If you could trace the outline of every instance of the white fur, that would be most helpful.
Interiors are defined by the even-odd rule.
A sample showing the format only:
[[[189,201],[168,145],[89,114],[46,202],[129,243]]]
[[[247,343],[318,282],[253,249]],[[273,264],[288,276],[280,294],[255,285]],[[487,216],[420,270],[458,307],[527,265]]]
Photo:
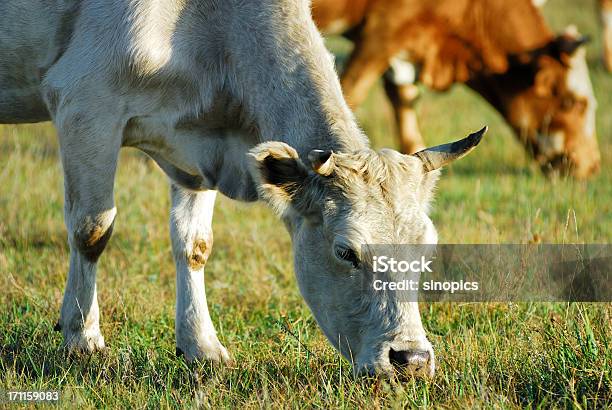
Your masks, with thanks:
[[[585,99],[588,103],[584,123],[584,135],[589,138],[595,138],[595,118],[597,103],[590,78],[586,60],[586,49],[582,47],[575,52],[571,59],[570,66],[571,67],[567,75],[567,87],[577,96]]]
[[[394,57],[390,61],[390,67],[386,74],[393,83],[397,85],[405,85],[414,84],[416,81],[416,68],[413,63],[410,62],[404,52],[400,54]]]
[[[602,8],[601,15],[603,24],[605,29],[608,30],[612,30],[612,10],[603,10]]]

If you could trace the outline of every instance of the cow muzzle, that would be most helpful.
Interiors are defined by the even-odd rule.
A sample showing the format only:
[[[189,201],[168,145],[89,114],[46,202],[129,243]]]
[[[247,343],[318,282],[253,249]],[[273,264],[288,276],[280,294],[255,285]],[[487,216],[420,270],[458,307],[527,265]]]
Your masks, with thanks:
[[[579,179],[587,178],[598,172],[600,167],[600,153],[597,142],[596,137],[566,140],[561,133],[546,137],[538,136],[536,159],[540,165],[543,172],[548,175],[557,174],[564,176],[570,176]]]
[[[391,364],[400,377],[405,376],[433,377],[435,370],[435,363],[433,351],[432,349],[426,350],[401,350],[397,351],[392,348],[389,351],[389,360]]]
[[[427,339],[423,339],[419,341],[403,343],[392,343],[382,348],[381,351],[374,360],[366,360],[355,367],[359,375],[374,376],[381,375],[400,380],[405,380],[412,377],[429,378],[433,377],[435,370],[435,358],[433,348]]]

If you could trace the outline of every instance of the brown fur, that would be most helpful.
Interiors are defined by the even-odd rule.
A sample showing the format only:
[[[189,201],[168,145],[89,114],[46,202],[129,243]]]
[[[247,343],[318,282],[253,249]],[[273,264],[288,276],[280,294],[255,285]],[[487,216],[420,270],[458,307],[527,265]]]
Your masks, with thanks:
[[[93,263],[97,261],[108,243],[112,234],[114,223],[114,219],[108,228],[106,228],[96,221],[97,222],[92,222],[86,219],[83,224],[82,228],[77,230],[75,234],[75,241],[78,248],[88,261]]]
[[[191,270],[196,271],[202,269],[205,265],[211,252],[212,248],[212,236],[209,240],[205,240],[201,239],[194,241],[193,249],[190,255],[188,255],[188,265]]]

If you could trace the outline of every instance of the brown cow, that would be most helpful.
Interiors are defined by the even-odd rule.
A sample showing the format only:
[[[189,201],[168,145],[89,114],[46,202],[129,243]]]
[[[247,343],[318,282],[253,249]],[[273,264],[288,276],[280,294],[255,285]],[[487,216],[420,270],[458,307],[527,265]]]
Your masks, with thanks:
[[[385,90],[393,105],[399,126],[401,146],[404,152],[415,152],[424,146],[419,132],[413,105],[418,93],[414,83],[415,78],[434,90],[447,90],[454,82],[463,82],[479,93],[503,115],[525,146],[545,171],[557,169],[581,178],[598,171],[600,158],[595,129],[595,101],[584,56],[583,40],[576,33],[568,32],[555,37],[531,0],[498,1],[474,0],[313,0],[313,15],[322,32],[344,34],[356,44],[342,76],[342,85],[347,99],[352,106],[360,104],[375,81],[384,74]],[[410,70],[408,63],[416,64],[418,73]]]

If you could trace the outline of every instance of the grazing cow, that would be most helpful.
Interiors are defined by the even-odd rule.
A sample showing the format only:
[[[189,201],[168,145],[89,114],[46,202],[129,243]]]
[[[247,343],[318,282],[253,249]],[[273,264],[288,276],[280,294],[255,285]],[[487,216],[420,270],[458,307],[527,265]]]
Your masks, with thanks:
[[[538,10],[530,0],[500,1],[478,0],[442,0],[438,1],[416,0],[313,0],[313,16],[320,29],[328,33],[343,34],[354,42],[355,46],[342,76],[342,86],[349,105],[356,106],[364,100],[370,87],[384,73],[385,90],[394,108],[403,153],[411,153],[423,148],[423,142],[417,124],[414,104],[419,92],[414,84],[417,79],[434,90],[446,90],[454,83],[462,81],[479,93],[501,113],[528,150],[545,170],[560,169],[580,178],[589,176],[598,170],[600,158],[595,129],[595,114],[596,104],[587,70],[581,38],[569,32],[555,38]]]
[[[229,360],[229,355],[219,340],[208,312],[204,283],[204,268],[214,243],[211,225],[216,192],[241,201],[264,200],[277,211],[291,234],[297,280],[303,296],[329,341],[354,363],[356,371],[389,373],[400,367],[416,374],[433,374],[434,352],[425,334],[416,303],[402,303],[394,294],[378,293],[367,285],[370,267],[360,245],[370,243],[437,243],[437,232],[426,213],[440,166],[466,154],[480,141],[481,131],[453,144],[440,146],[409,156],[390,150],[372,151],[343,98],[332,60],[310,15],[309,1],[263,0],[258,2],[201,0],[65,1],[10,0],[0,3],[0,97],[0,121],[7,123],[52,120],[57,128],[65,181],[65,216],[70,247],[70,267],[58,326],[70,351],[92,352],[106,346],[100,330],[96,280],[97,261],[109,241],[116,213],[113,190],[118,154],[123,145],[144,150],[169,176],[171,187],[170,227],[177,280],[176,311],[176,346],[187,359]]]

